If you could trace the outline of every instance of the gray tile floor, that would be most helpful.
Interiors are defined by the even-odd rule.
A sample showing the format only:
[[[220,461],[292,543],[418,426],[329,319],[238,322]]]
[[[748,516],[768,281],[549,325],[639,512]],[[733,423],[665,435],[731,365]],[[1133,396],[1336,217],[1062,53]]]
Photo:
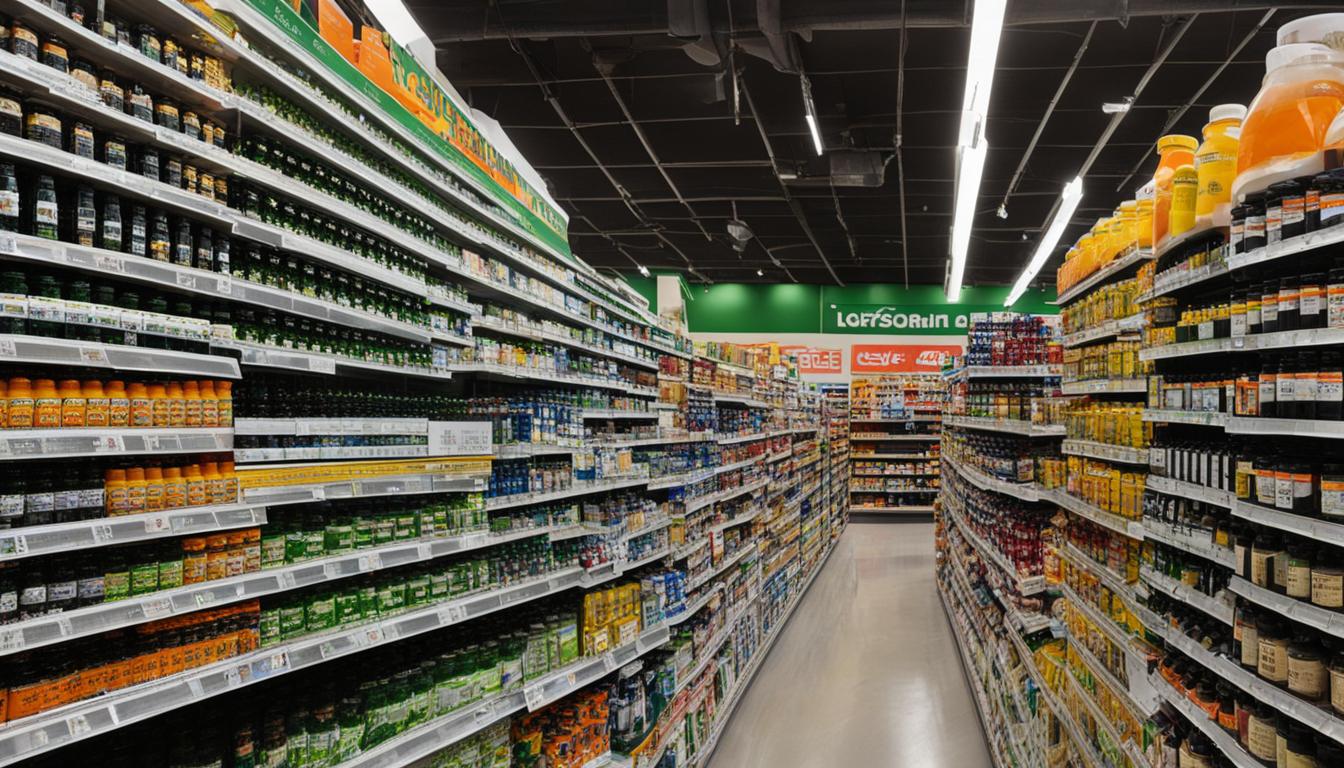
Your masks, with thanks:
[[[933,523],[920,522],[854,522],[849,528],[761,667],[714,752],[708,768],[837,768],[844,765],[868,768],[978,768],[992,765],[978,718],[934,584]]]

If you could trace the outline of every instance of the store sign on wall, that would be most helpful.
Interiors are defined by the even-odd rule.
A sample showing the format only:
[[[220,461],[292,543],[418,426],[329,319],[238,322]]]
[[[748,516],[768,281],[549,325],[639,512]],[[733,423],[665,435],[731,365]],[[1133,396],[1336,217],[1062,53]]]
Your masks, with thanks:
[[[851,346],[850,372],[854,374],[863,373],[936,373],[942,369],[945,357],[962,354],[962,347],[958,345],[898,345],[856,344]]]
[[[799,373],[804,374],[838,374],[843,372],[843,362],[842,353],[839,348],[821,348],[802,345],[780,346],[780,353],[792,353],[797,357]]]
[[[976,311],[985,311],[980,307],[957,307],[951,311],[943,309],[930,310],[922,308],[866,304],[829,304],[823,312],[823,332],[843,334],[964,335],[969,325],[969,315]]]

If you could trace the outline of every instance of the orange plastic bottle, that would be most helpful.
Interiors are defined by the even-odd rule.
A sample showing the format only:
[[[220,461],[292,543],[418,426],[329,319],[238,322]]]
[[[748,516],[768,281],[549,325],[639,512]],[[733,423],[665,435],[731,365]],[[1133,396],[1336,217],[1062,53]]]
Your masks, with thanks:
[[[214,428],[219,426],[219,409],[218,396],[215,389],[215,382],[211,380],[204,380],[198,383],[201,401],[201,427]]]
[[[1197,218],[1208,217],[1217,207],[1230,203],[1231,191],[1236,175],[1238,149],[1240,141],[1241,123],[1246,114],[1246,108],[1238,104],[1223,104],[1211,108],[1208,121],[1202,132],[1203,142],[1196,151],[1194,163],[1198,179],[1198,185],[1195,214]]]
[[[104,500],[106,515],[110,517],[128,514],[128,492],[126,471],[122,469],[108,469],[105,473]]]
[[[33,422],[34,428],[52,429],[61,427],[61,400],[54,381],[50,379],[38,379],[33,382],[33,399],[34,403]]]
[[[155,422],[155,407],[156,399],[153,391],[155,387],[159,387],[159,396],[162,407],[163,419],[166,425],[167,414],[166,403],[166,394],[162,390],[162,385],[147,385],[137,382],[132,382],[128,388],[128,427],[147,428],[157,426]]]
[[[202,473],[200,466],[196,464],[189,464],[183,472],[186,483],[187,493],[187,507],[203,506],[208,503],[208,494],[205,478]]]
[[[161,511],[166,508],[166,484],[161,468],[151,466],[144,469],[145,486],[144,507],[147,512]]]
[[[0,429],[8,428],[8,390],[7,383],[2,379],[0,379]]]
[[[201,464],[201,472],[206,484],[206,495],[208,504],[225,504],[225,481],[219,470],[218,463],[206,461]]]
[[[169,382],[166,387],[168,414],[168,426],[178,428],[186,426],[186,417],[185,394],[182,384],[178,382]]]
[[[108,427],[127,427],[130,423],[130,399],[123,382],[119,380],[110,380],[105,388],[108,401]]]
[[[1172,202],[1169,214],[1169,234],[1174,237],[1192,229],[1195,222],[1197,198],[1198,176],[1194,165],[1187,164],[1179,166],[1172,178]]]
[[[22,377],[16,377],[9,380],[8,389],[8,427],[15,429],[26,429],[33,427],[34,415],[34,405],[33,394],[30,380]]]
[[[128,514],[135,514],[145,511],[146,484],[144,468],[135,467],[126,470],[126,505]]]
[[[167,387],[161,383],[148,384],[147,391],[151,417],[151,422],[147,425],[156,428],[167,428],[170,424],[170,408]],[[135,412],[134,394],[132,400],[132,412],[134,418]],[[135,423],[131,426],[140,426]]]
[[[89,380],[82,383],[82,390],[86,403],[86,427],[108,427],[110,420],[110,401],[100,380]]]
[[[228,381],[218,381],[215,386],[218,402],[219,416],[218,427],[233,427],[233,415],[232,382]]]
[[[86,426],[87,404],[80,382],[76,380],[62,380],[59,386],[58,393],[61,399],[61,425],[66,428],[78,428]]]
[[[169,510],[187,507],[187,484],[180,467],[168,467],[163,470],[164,484],[164,508]]]
[[[235,468],[235,463],[232,461],[224,461],[219,464],[221,474],[225,480],[224,499],[223,503],[231,504],[239,502],[239,480]]]
[[[1172,182],[1176,169],[1182,165],[1194,165],[1194,152],[1199,144],[1194,138],[1186,135],[1172,134],[1161,137],[1157,143],[1157,150],[1161,158],[1153,177],[1154,185],[1153,227],[1152,240],[1154,247],[1160,247],[1169,234],[1169,217],[1172,200]]]
[[[182,383],[184,410],[184,426],[198,428],[202,426],[202,408],[201,397],[198,382],[189,380]]]

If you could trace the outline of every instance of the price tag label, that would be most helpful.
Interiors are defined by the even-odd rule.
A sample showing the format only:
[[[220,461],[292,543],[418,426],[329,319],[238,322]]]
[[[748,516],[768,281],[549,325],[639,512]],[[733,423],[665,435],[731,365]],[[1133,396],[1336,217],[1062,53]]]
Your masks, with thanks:
[[[21,629],[9,629],[5,630],[0,630],[0,653],[12,653],[22,650],[25,646],[25,640]]]
[[[460,622],[465,616],[464,608],[460,605],[453,604],[440,609],[439,613],[440,623],[444,625]]]
[[[94,257],[94,266],[101,271],[116,273],[121,273],[125,271],[125,262],[121,257],[104,254],[96,254]]]
[[[373,626],[360,633],[357,637],[357,642],[363,647],[377,644],[384,641],[384,633],[381,627],[377,626]]]
[[[603,655],[602,660],[604,668],[608,672],[614,671],[618,666],[618,665],[613,652],[608,652]]]
[[[320,645],[319,650],[320,656],[324,660],[337,653],[336,647],[330,642],[325,642]]]
[[[191,274],[183,272],[178,272],[176,275],[176,282],[178,286],[188,288],[196,288],[196,277]]]
[[[381,556],[377,553],[372,553],[366,555],[360,556],[358,560],[358,565],[361,572],[380,569],[382,567]]]
[[[25,535],[16,535],[11,537],[0,538],[0,555],[21,555],[28,553],[28,547]],[[0,441],[0,445],[7,445],[4,441]]]
[[[313,357],[309,359],[309,370],[315,373],[330,374],[335,374],[336,364],[334,358],[320,357]]]
[[[214,603],[216,600],[216,596],[214,592],[208,590],[206,591],[196,593],[195,600],[198,607],[202,607]]]
[[[527,687],[524,691],[524,695],[527,708],[534,711],[542,706],[545,702],[545,698],[543,686],[539,685]]]
[[[91,732],[92,728],[87,719],[84,715],[76,715],[67,719],[66,723],[68,727],[71,738],[78,738]]]
[[[0,234],[0,253],[13,254],[17,254],[17,244],[16,237],[12,234]]]
[[[312,497],[314,501],[321,501],[326,499],[326,489],[322,486],[315,486],[311,488]]]
[[[91,526],[91,534],[95,543],[104,543],[113,539],[113,532],[109,525],[103,524]]]
[[[124,438],[119,435],[105,435],[97,437],[94,444],[94,452],[103,453],[122,453],[126,451]]]
[[[281,651],[271,656],[269,660],[269,668],[271,672],[274,672],[288,669],[289,665],[287,652]]]
[[[154,514],[146,516],[144,523],[145,531],[152,534],[166,532],[171,530],[171,524],[167,515]]]
[[[245,667],[235,667],[225,670],[224,675],[226,686],[230,688],[234,688],[240,686],[243,680],[242,675],[242,671],[248,669]]]
[[[44,747],[49,743],[50,739],[45,729],[38,729],[29,734],[30,749],[36,749]]]
[[[493,703],[489,703],[476,711],[474,718],[477,723],[482,723],[493,719],[495,715],[494,705]]]
[[[0,338],[0,357],[9,358],[17,357],[17,352],[14,339],[10,338]]]
[[[219,275],[215,277],[216,283],[216,292],[225,295],[232,295],[232,281],[230,276],[224,275]]]
[[[104,365],[108,363],[106,352],[102,347],[80,347],[80,353],[82,362],[89,365]]]
[[[172,614],[172,603],[170,598],[166,597],[152,599],[146,600],[142,605],[142,611],[146,619],[156,619]]]

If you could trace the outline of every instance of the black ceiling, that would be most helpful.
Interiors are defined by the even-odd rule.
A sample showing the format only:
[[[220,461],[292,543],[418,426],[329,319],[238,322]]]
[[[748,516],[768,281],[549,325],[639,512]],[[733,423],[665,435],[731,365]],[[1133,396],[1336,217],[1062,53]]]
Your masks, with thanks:
[[[953,204],[954,152],[974,1],[892,0],[408,0],[407,5],[438,50],[438,66],[472,106],[497,119],[570,216],[570,242],[577,255],[597,267],[693,270],[690,280],[751,281],[942,283]],[[1062,187],[1094,153],[1081,206],[1055,257],[1037,279],[1049,285],[1066,246],[1135,190],[1156,164],[1152,146],[1164,128],[1197,135],[1212,105],[1229,101],[1248,103],[1258,88],[1277,26],[1305,13],[1341,8],[1339,3],[1215,0],[1009,0],[987,128],[989,147],[965,277],[967,284],[1010,284],[1028,260]],[[831,186],[830,156],[849,148],[877,153],[853,156],[887,164],[880,187]],[[804,119],[798,67],[810,79],[827,157],[817,158]],[[1112,119],[1100,106],[1129,97],[1165,52],[1133,106],[1101,145]],[[743,253],[735,252],[725,226],[736,215],[756,234]],[[730,62],[740,73],[736,113]]]

